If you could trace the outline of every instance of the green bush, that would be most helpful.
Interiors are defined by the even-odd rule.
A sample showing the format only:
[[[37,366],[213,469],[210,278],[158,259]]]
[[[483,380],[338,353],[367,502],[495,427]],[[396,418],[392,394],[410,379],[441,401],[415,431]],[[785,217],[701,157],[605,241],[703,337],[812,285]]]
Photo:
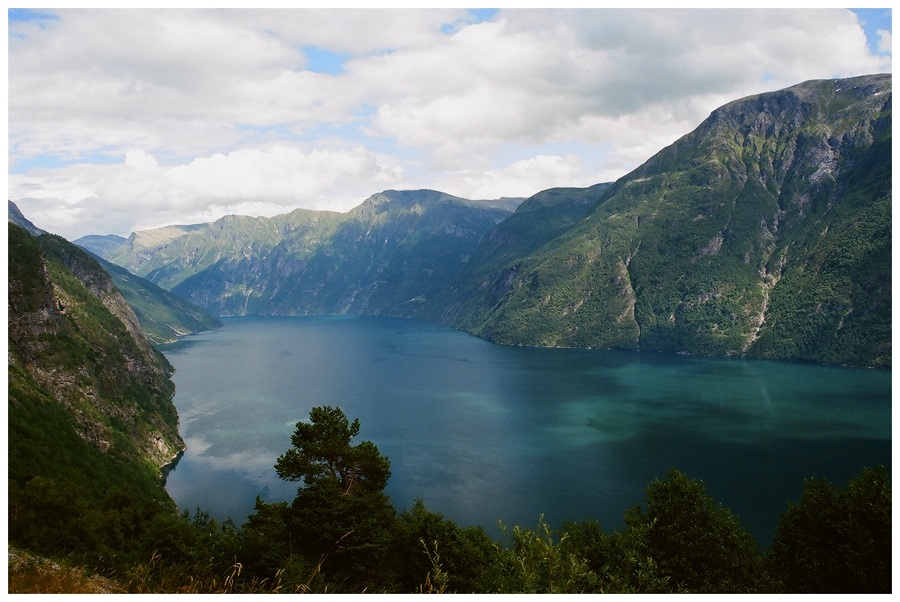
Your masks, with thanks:
[[[866,468],[842,490],[825,480],[806,481],[801,499],[795,504],[790,504],[779,521],[775,538],[766,558],[770,573],[777,580],[782,591],[804,593],[889,593],[891,589],[891,499],[889,475],[883,467]]]

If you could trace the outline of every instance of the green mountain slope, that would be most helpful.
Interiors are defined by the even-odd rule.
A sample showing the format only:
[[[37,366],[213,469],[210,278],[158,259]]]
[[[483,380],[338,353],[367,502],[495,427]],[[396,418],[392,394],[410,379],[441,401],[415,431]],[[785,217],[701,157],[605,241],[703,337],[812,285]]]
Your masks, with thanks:
[[[456,278],[451,287],[446,287],[422,312],[423,317],[454,322],[464,312],[466,322],[477,323],[505,296],[518,270],[517,263],[521,258],[529,256],[567,232],[588,213],[611,184],[605,183],[586,188],[556,188],[543,191],[524,201],[511,216],[501,222],[486,234],[461,273]]]
[[[891,78],[888,74],[849,79],[809,82],[784,90],[735,101],[714,112],[702,125],[614,184],[574,227],[532,252],[504,260],[476,288],[458,282],[445,319],[453,325],[501,343],[557,346],[612,347],[719,355],[741,355],[884,366],[890,365]],[[481,262],[490,266],[496,257],[485,257]]]
[[[185,446],[178,432],[178,417],[172,401],[171,366],[143,335],[132,312],[103,269],[86,252],[56,236],[45,234],[37,238],[10,222],[9,227],[8,324],[8,409],[9,525],[10,541],[55,554],[94,546],[87,538],[96,536],[97,525],[79,520],[89,509],[95,517],[108,503],[118,508],[125,499],[138,499],[154,508],[175,510],[161,485],[160,468],[173,460]],[[104,532],[114,539],[123,525],[107,525]]]
[[[271,218],[229,216],[208,224],[135,233],[112,260],[217,315],[282,315],[362,313],[373,314],[412,315],[460,272],[485,233],[512,212],[508,208],[519,200],[471,201],[435,191],[388,191],[374,195],[347,214],[302,210]]]
[[[438,320],[499,343],[550,346],[601,347],[787,359],[878,366],[890,366],[891,75],[874,75],[841,80],[814,81],[732,102],[713,112],[700,126],[615,183],[582,189],[562,188],[541,192],[508,213],[517,200],[469,201],[434,191],[385,191],[345,214],[300,210],[275,218],[226,217],[212,224],[177,226],[135,234],[109,259],[218,315],[386,314]]]
[[[147,338],[155,345],[175,342],[180,337],[221,327],[222,323],[196,306],[147,280],[134,275],[117,265],[95,256],[96,260],[110,276],[113,282],[133,310]]]
[[[8,321],[10,394],[9,409],[11,426],[19,409],[25,411],[31,399],[55,402],[72,414],[73,427],[81,439],[103,452],[124,460],[149,461],[157,468],[171,461],[184,446],[177,430],[178,418],[171,400],[175,388],[169,379],[171,367],[144,335],[133,312],[101,266],[83,250],[54,235],[45,234],[36,239],[17,226],[9,224],[9,280]]]
[[[89,251],[112,278],[113,283],[131,307],[144,334],[154,344],[171,343],[183,336],[220,327],[222,323],[194,305],[144,279],[134,275],[101,257],[114,253],[127,242],[125,238],[113,235],[105,236],[92,236],[81,237],[74,244]],[[12,201],[8,201],[9,207],[9,221],[22,227],[35,237],[47,233],[30,222]]]
[[[178,416],[172,400],[171,366],[144,336],[133,312],[104,270],[87,252],[52,234],[33,236],[12,222],[8,226],[8,535],[10,544],[57,557],[88,554],[92,567],[111,567],[135,560],[148,531],[163,524],[157,519],[176,516],[176,507],[163,488],[161,468],[173,461],[185,446],[178,432]]]

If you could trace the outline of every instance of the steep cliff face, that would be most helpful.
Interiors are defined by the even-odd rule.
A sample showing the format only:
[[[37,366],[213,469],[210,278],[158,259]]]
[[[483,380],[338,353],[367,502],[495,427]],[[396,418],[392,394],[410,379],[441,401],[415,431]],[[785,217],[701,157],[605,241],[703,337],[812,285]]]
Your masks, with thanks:
[[[741,355],[884,366],[890,365],[891,75],[877,75],[843,80],[817,81],[736,101],[716,111],[696,129],[614,184],[576,225],[531,253],[507,259],[474,289],[463,280],[455,284],[458,295],[449,301],[448,323],[501,343],[659,350],[714,355]]]
[[[160,467],[169,462],[185,447],[178,433],[178,417],[171,399],[175,389],[169,378],[172,369],[164,357],[151,346],[132,311],[106,273],[87,253],[57,236],[45,234],[35,238],[17,226],[9,224],[9,290],[8,305],[10,450],[40,446],[49,453],[57,442],[66,438],[67,432],[45,432],[40,424],[29,424],[29,417],[49,411],[85,443],[119,462]],[[42,458],[29,457],[30,474],[21,474],[11,460],[10,475],[22,479],[40,475]]]

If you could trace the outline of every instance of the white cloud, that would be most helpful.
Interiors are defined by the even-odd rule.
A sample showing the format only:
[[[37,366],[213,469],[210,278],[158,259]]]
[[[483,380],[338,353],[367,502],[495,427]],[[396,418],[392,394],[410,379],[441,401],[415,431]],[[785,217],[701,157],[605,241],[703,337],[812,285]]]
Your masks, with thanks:
[[[545,188],[546,181],[567,182],[572,186],[588,186],[596,183],[594,174],[587,173],[577,156],[537,155],[532,157],[515,161],[498,169],[485,170],[484,172],[467,175],[460,181],[457,177],[448,178],[445,184],[446,189],[457,188],[460,192],[455,193],[471,198],[497,198],[505,196],[512,197],[518,196],[527,197]]]
[[[151,155],[140,149],[131,149],[125,152],[125,164],[140,170],[155,170],[159,165],[157,160]]]
[[[288,212],[300,205],[313,209],[348,210],[376,191],[404,186],[402,165],[382,165],[379,157],[360,147],[343,150],[315,150],[305,154],[294,148],[275,146],[267,150],[245,149],[195,159],[189,163],[170,167],[160,166],[154,157],[142,150],[132,149],[127,152],[122,163],[111,165],[81,164],[59,169],[37,170],[9,176],[10,196],[33,222],[43,228],[73,238],[90,232],[126,235],[133,230],[179,224],[212,221],[226,214],[275,215]]]
[[[878,51],[882,53],[888,54],[892,54],[892,33],[889,31],[879,29],[877,30],[878,40]]]
[[[319,150],[303,153],[294,148],[276,146],[268,150],[242,149],[224,155],[220,154],[196,159],[189,164],[172,168],[165,173],[166,184],[174,194],[182,196],[186,203],[189,199],[201,197],[213,200],[242,202],[250,200],[277,204],[283,213],[300,199],[306,207],[346,210],[362,201],[367,195],[365,191],[380,191],[380,187],[393,185],[401,181],[402,169],[397,166],[382,166],[374,155],[361,147],[339,151]]]
[[[39,226],[68,236],[126,231],[141,226],[213,218],[230,211],[282,212],[297,207],[344,209],[385,188],[430,187],[461,195],[494,196],[526,195],[553,186],[586,185],[619,177],[700,123],[716,107],[738,97],[784,87],[807,79],[837,77],[891,70],[890,31],[879,32],[883,55],[870,52],[857,16],[847,10],[502,10],[490,21],[477,23],[463,10],[68,10],[45,22],[10,20],[8,113],[10,162],[9,196]],[[339,76],[311,72],[305,50],[314,47],[347,56]]]

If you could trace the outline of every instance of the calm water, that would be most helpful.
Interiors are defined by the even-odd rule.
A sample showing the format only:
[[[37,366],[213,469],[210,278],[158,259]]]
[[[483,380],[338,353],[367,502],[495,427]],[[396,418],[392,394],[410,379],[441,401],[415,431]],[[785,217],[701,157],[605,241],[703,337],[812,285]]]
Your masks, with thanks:
[[[201,508],[241,524],[252,511],[256,495],[267,501],[292,500],[298,484],[279,481],[272,465],[289,447],[294,425],[318,405],[336,405],[361,422],[360,440],[372,440],[391,461],[392,475],[386,490],[400,511],[417,499],[462,525],[483,524],[496,536],[498,520],[533,528],[542,513],[553,528],[566,519],[598,518],[607,530],[622,527],[624,509],[643,502],[645,486],[672,466],[704,482],[711,496],[736,512],[762,545],[767,545],[786,503],[798,499],[805,477],[825,477],[842,485],[865,465],[891,465],[891,372],[756,361],[706,359],[664,354],[500,347],[438,325],[401,319],[356,317],[228,318],[223,329],[193,337],[165,350],[175,368],[176,402],[188,450],[167,479],[167,490],[182,509]]]

